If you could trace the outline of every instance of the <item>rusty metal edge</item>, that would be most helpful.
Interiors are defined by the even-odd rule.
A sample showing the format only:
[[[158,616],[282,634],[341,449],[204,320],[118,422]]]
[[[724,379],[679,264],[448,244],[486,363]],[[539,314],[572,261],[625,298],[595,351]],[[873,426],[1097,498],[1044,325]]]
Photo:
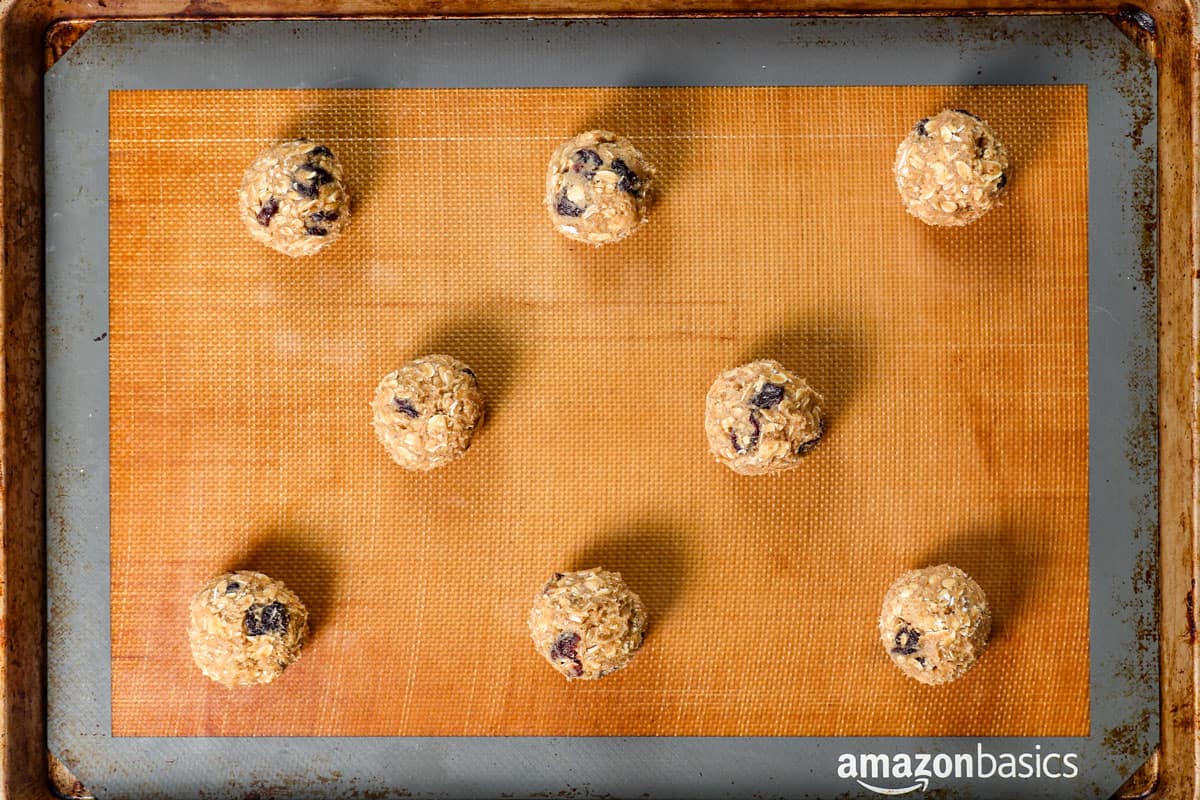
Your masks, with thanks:
[[[68,52],[71,47],[95,24],[96,20],[92,19],[75,19],[73,20],[64,20],[53,23],[47,28],[44,38],[44,60],[43,69],[47,71]]]
[[[1152,60],[1157,60],[1157,25],[1152,15],[1139,6],[1128,4],[1122,6],[1117,13],[1109,16],[1110,21],[1145,54]]]
[[[44,37],[44,70],[48,70],[60,59],[91,29],[100,18],[93,17],[61,20],[50,23]],[[1126,4],[1116,13],[1107,15],[1111,21],[1153,61],[1157,56],[1156,35],[1154,18],[1138,6]],[[245,17],[213,16],[203,18],[207,21],[220,21],[245,20]],[[753,16],[782,16],[765,12]],[[292,19],[320,19],[317,17],[288,17]],[[787,16],[802,16],[796,13]],[[713,16],[707,14],[695,16]]]
[[[1160,780],[1160,765],[1161,751],[1157,747],[1147,760],[1118,790],[1113,796],[1113,800],[1143,800],[1152,796],[1158,788]]]
[[[49,797],[45,736],[44,617],[44,568],[42,444],[41,258],[42,244],[41,188],[42,184],[40,73],[42,20],[14,0],[0,4],[0,339],[0,544],[0,689],[3,705],[0,715],[0,796],[14,800]]]
[[[997,14],[1098,14],[1108,16],[1155,59],[1159,69],[1159,422],[1161,743],[1117,796],[1196,800],[1200,741],[1195,728],[1200,660],[1197,656],[1194,597],[1200,549],[1196,522],[1200,515],[1200,381],[1200,287],[1198,202],[1200,30],[1192,0],[1152,0],[1141,9],[1154,20],[1154,34],[1144,37],[1130,27],[1129,5],[1088,1],[991,0],[976,4],[912,0],[899,9],[885,0],[760,0],[650,0],[425,0],[297,0],[286,15],[270,0],[244,2],[235,13],[220,0],[112,0],[94,5],[83,0],[0,0],[0,321],[0,382],[0,653],[0,799],[52,798],[45,747],[44,590],[41,304],[42,227],[41,76],[50,65],[51,28],[57,23],[72,31],[56,43],[60,58],[93,22],[104,19],[195,20],[272,19],[519,18],[769,16],[967,16]]]
[[[1200,271],[1197,267],[1197,94],[1197,52],[1198,32],[1195,6],[1186,1],[1158,0],[1146,9],[1155,19],[1159,42],[1159,266],[1160,614],[1159,627],[1161,710],[1160,779],[1152,797],[1194,799],[1197,795],[1197,768],[1200,745],[1196,733],[1198,659],[1193,595],[1197,574],[1197,533],[1200,445],[1197,435],[1197,377]]]
[[[51,752],[48,756],[48,766],[50,781],[50,789],[53,795],[61,800],[96,800],[83,785]]]

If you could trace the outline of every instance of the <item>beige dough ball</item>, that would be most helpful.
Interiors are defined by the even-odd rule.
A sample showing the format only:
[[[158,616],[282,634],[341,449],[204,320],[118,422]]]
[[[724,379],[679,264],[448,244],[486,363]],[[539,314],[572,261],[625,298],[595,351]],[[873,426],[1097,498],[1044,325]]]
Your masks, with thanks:
[[[545,203],[551,218],[559,232],[574,240],[597,246],[622,240],[647,220],[649,205],[649,192],[655,171],[629,140],[607,131],[597,130],[583,133],[560,146],[552,156],[548,170]]]
[[[536,650],[568,679],[598,679],[629,664],[644,638],[647,622],[646,613],[640,598],[627,587],[619,574],[596,569],[577,572],[555,573],[535,598],[528,623]]]
[[[337,239],[350,220],[350,199],[343,181],[343,169],[328,147],[303,139],[282,142],[264,151],[245,172],[239,196],[240,213],[246,228],[254,239],[286,255],[295,257],[314,254]]]
[[[705,429],[710,449],[716,460],[738,473],[748,475],[775,473],[796,467],[817,444],[825,431],[822,415],[823,399],[800,377],[773,360],[759,360],[726,371],[719,376],[709,390],[706,401]]]
[[[227,687],[269,683],[298,659],[308,632],[306,609],[298,597],[281,583],[257,572],[240,571],[220,575],[209,582],[191,601],[188,635],[192,654],[196,664],[206,676]]]
[[[906,676],[930,685],[947,683],[964,675],[976,661],[985,648],[991,626],[991,617],[986,597],[980,586],[961,569],[945,564],[904,573],[885,594],[879,625],[881,642],[892,660]]]
[[[398,465],[414,471],[430,470],[451,463],[466,454],[483,414],[483,400],[475,373],[461,361],[446,355],[428,355],[412,361],[383,377],[377,389],[373,403],[373,424],[377,437]]]
[[[986,122],[965,110],[944,110],[933,117],[920,121],[898,147],[894,170],[896,183],[908,213],[933,226],[961,226],[976,221],[996,204],[1008,182],[1009,155]]]

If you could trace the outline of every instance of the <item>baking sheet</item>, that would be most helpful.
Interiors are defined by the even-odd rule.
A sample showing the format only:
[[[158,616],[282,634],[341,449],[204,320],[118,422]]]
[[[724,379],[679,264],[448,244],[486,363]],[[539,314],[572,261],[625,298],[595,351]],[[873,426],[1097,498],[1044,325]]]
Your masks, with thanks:
[[[467,744],[463,744],[463,740],[421,740],[405,739],[403,740],[383,740],[386,741],[402,741],[413,742],[413,744],[424,756],[415,757],[419,764],[423,763],[426,764],[430,763],[427,759],[431,757],[433,752],[440,752],[442,745],[430,744],[431,741],[439,741],[446,742],[445,746],[454,747],[457,752],[464,753],[472,752],[472,745]],[[825,747],[829,747],[831,742],[836,742],[836,740],[792,740],[784,745],[784,750],[778,752],[788,752],[795,753],[806,750],[810,750],[814,745],[819,753]],[[691,752],[699,752],[703,750],[703,740],[698,741],[686,739],[680,739],[678,740],[672,740],[673,744],[671,745],[673,754],[677,757],[682,756],[686,757],[686,753]],[[538,742],[542,741],[547,742],[554,742],[551,746],[558,748],[563,746],[561,740],[521,740],[528,743],[525,745],[518,744],[510,745],[513,751],[519,753],[523,752],[534,753],[539,746]],[[571,742],[570,747],[571,752],[580,753],[585,753],[594,747],[599,746],[601,749],[600,753],[607,753],[618,752],[607,750],[611,747],[620,747],[619,740],[615,740],[612,745],[603,745],[605,744],[593,745],[583,744],[583,742]],[[370,753],[373,746],[369,743],[374,740],[366,740],[367,744],[353,748],[355,753],[352,759],[354,763],[369,765],[373,763],[373,759],[369,756],[361,753]],[[1101,133],[1111,133],[1106,131],[1104,122],[1097,122],[1094,116],[1090,128],[1091,139],[1093,144],[1097,142],[1097,130]],[[595,757],[595,752],[593,749],[593,757],[589,759],[584,759],[584,764],[591,764],[588,766],[584,766],[584,769],[598,769],[605,761],[604,757]],[[780,766],[781,762],[771,762],[775,765],[769,767],[768,771],[774,781],[774,776],[786,773],[786,769]],[[788,28],[791,32],[792,38],[787,42],[792,44],[796,43],[797,38],[804,38],[795,34],[797,30],[804,32],[804,26],[800,26],[788,24]],[[722,746],[722,752],[736,752],[738,749],[737,745],[729,744],[727,740],[709,740],[714,742],[723,741],[727,743]],[[933,746],[942,747],[945,740],[917,740],[923,742],[922,746]],[[1112,575],[1103,569],[1098,572],[1093,569],[1093,582],[1099,577],[1099,581],[1105,581],[1105,575]],[[1092,348],[1096,347],[1097,337],[1093,335],[1096,331],[1096,314],[1092,313]],[[1111,314],[1115,312],[1111,310],[1115,308],[1117,312],[1121,312],[1121,307],[1120,303],[1108,303],[1108,307],[1105,308],[1105,312]],[[1100,661],[1107,666],[1111,666],[1111,657],[1108,651],[1100,655]],[[1096,469],[1096,458],[1094,458],[1094,452],[1096,452],[1097,440],[1094,436],[1091,444],[1093,455],[1092,461],[1093,469]],[[1107,708],[1094,708],[1092,709],[1102,716],[1103,723],[1103,717],[1108,711],[1112,710],[1112,705]],[[776,752],[768,745],[762,745],[762,740],[751,740],[760,742],[762,749],[760,752]],[[1092,532],[1093,540],[1097,533],[1096,526],[1094,522],[1096,510],[1093,502],[1093,528]],[[1138,728],[1139,732],[1135,737],[1145,730],[1152,729],[1152,721],[1146,725]],[[1097,372],[1094,368],[1090,378],[1092,382],[1093,389],[1096,384]],[[1092,595],[1093,609],[1097,605],[1097,595],[1093,585],[1093,591]],[[1094,200],[1094,191],[1096,191],[1096,177],[1093,172],[1092,196]],[[252,766],[253,774],[259,774],[263,770],[258,766]],[[891,746],[897,743],[895,741],[883,740],[884,746]],[[1097,412],[1094,408],[1092,412],[1093,416],[1093,432],[1097,430],[1094,422]],[[706,786],[710,788],[715,787],[715,783],[702,782],[700,786]],[[295,752],[292,748],[296,745],[290,745],[284,748],[284,752]],[[1093,661],[1093,676],[1097,674],[1097,669],[1096,662]],[[1099,604],[1102,606],[1109,601],[1102,598]],[[1094,235],[1094,211],[1095,211],[1093,202],[1093,231],[1092,235]],[[302,747],[302,740],[292,740]],[[879,740],[859,740],[865,743],[867,742],[875,742]],[[467,763],[454,758],[455,762],[462,764]],[[762,54],[762,48],[756,50],[756,54]],[[690,747],[696,747],[699,749],[695,751],[689,750]],[[802,743],[806,741],[812,742],[811,746]],[[655,751],[655,746],[649,745],[651,751]],[[329,740],[323,740],[327,748]],[[532,747],[534,750],[523,750],[527,747]],[[713,774],[712,769],[714,768],[709,768],[709,775]],[[211,750],[211,746],[205,746],[206,750]],[[681,786],[677,782],[670,786]],[[1087,83],[1087,80],[1081,80],[1081,83]],[[480,740],[482,746],[488,746]],[[1099,212],[1104,216],[1104,209]],[[1093,277],[1094,273],[1094,259],[1093,261]],[[911,746],[913,740],[908,740]],[[1107,458],[1105,463],[1110,465]],[[447,29],[433,29],[443,31]],[[370,765],[366,769],[373,769]],[[1094,771],[1090,775],[1097,775]],[[420,40],[421,36],[415,36]],[[1055,72],[1067,72],[1059,70]],[[1096,552],[1093,545],[1093,553]],[[903,743],[906,740],[898,740]],[[520,38],[520,33],[516,38]],[[1093,253],[1097,251],[1093,248]],[[1129,275],[1134,275],[1131,271]],[[1141,367],[1145,367],[1143,362]],[[1128,573],[1128,569],[1123,571]],[[449,743],[454,741],[454,745]],[[1109,249],[1110,256],[1112,251]],[[1125,288],[1128,290],[1128,284]],[[1125,534],[1128,535],[1128,529]],[[503,83],[502,79],[499,83]],[[1097,499],[1093,497],[1093,501]],[[631,672],[628,674],[635,674]]]

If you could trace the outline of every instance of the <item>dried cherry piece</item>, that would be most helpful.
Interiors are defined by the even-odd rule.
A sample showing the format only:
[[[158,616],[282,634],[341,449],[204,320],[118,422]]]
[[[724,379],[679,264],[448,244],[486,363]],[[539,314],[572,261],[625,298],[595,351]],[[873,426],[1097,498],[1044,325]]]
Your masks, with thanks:
[[[796,453],[801,456],[806,455],[815,448],[817,447],[825,433],[825,425],[823,419],[818,428],[816,436],[812,439],[797,446]]]
[[[314,183],[293,181],[292,188],[297,194],[306,199],[312,199],[317,197],[319,187]]]
[[[750,433],[750,441],[743,446],[742,439],[738,439],[738,431],[730,431],[730,441],[733,445],[733,449],[741,453],[754,451],[758,445],[758,437],[762,432],[762,426],[758,425],[758,411],[750,410],[750,426],[752,430]]]
[[[639,190],[640,179],[628,166],[622,159],[613,159],[611,166],[612,171],[618,175],[619,179],[618,184],[618,188],[627,193],[635,193]]]
[[[555,207],[556,212],[561,216],[572,217],[580,217],[585,210],[571,201],[567,196],[565,190],[558,197]]]
[[[759,443],[760,437],[761,429],[756,411],[752,411],[749,419],[753,430],[750,440],[747,446],[747,450],[752,451],[756,450]]]
[[[551,659],[555,661],[568,660],[573,662],[576,676],[582,674],[582,665],[576,651],[580,640],[579,634],[574,632],[566,632],[559,635],[551,647],[549,655]]]
[[[306,162],[298,169],[311,172],[312,176],[303,181],[297,179],[292,182],[292,189],[306,199],[315,198],[318,194],[320,186],[330,183],[333,179],[332,175],[326,170],[314,164]]]
[[[915,654],[919,648],[920,632],[904,624],[896,634],[894,638],[894,646],[891,651],[892,654],[897,655],[906,656]]]
[[[591,178],[596,172],[603,162],[601,157],[595,150],[587,149],[582,149],[575,152],[572,157],[572,171],[579,173],[586,178]]]
[[[577,657],[577,646],[580,640],[579,634],[574,632],[565,632],[557,637],[551,648],[550,654],[553,659],[566,659],[575,660]]]
[[[730,432],[730,438],[736,452],[740,454],[754,451],[757,447],[759,443],[761,428],[757,416],[757,411],[752,410],[749,419],[752,429],[749,440],[745,446],[742,445],[736,430]]]
[[[420,416],[418,409],[414,406],[410,400],[401,398],[395,398],[393,402],[398,411],[412,418],[416,418]]]
[[[256,216],[258,222],[265,227],[269,225],[271,219],[277,212],[279,207],[278,200],[272,196],[268,200],[262,207]]]
[[[283,634],[288,628],[291,617],[286,607],[277,601],[269,604],[254,604],[245,612],[244,623],[245,631],[248,636],[258,636],[266,634]]]
[[[307,170],[313,173],[311,178],[307,181],[317,186],[328,184],[334,180],[330,172],[319,166],[310,162],[307,162],[301,166],[301,169]]]
[[[777,384],[768,382],[751,399],[751,404],[758,408],[763,409],[772,408],[778,405],[784,397],[784,388],[781,384]]]

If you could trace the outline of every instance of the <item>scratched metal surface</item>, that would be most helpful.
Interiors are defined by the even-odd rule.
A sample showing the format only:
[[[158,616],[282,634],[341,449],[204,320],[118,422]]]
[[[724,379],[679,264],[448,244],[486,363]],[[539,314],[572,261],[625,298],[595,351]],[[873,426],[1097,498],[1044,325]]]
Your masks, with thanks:
[[[157,23],[98,23],[46,74],[46,279],[49,747],[99,798],[566,797],[869,797],[875,794],[837,772],[841,754],[928,754],[928,793],[956,797],[1108,797],[1149,754],[1157,738],[1155,353],[1154,206],[1155,76],[1152,64],[1106,20],[1092,17],[1031,17],[1002,19],[509,21]],[[143,739],[111,737],[108,532],[107,201],[107,92],[112,89],[628,85],[877,85],[1086,83],[1089,88],[1089,388],[1090,402],[1091,736],[1084,738],[582,738],[363,738]],[[1031,766],[1048,753],[1075,753],[1076,778],[941,777],[939,754],[982,760],[978,753],[1027,755]],[[881,777],[866,781],[883,789],[920,791],[922,781]]]

